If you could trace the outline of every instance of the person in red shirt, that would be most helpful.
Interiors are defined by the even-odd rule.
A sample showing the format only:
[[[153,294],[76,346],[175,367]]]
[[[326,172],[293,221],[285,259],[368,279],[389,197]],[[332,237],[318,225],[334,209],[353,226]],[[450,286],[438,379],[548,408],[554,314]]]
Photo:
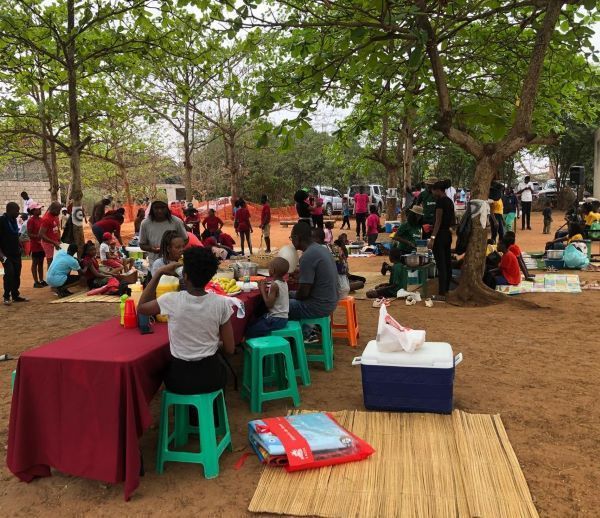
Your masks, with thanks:
[[[252,254],[252,244],[250,235],[253,231],[250,220],[250,213],[244,200],[241,198],[238,200],[239,204],[239,208],[236,213],[235,218],[234,225],[237,231],[239,232],[241,241],[241,249],[242,255],[245,255],[244,241],[247,241],[250,254]]]
[[[27,232],[30,238],[32,263],[31,268],[32,276],[34,280],[33,288],[42,288],[48,285],[44,280],[44,274],[43,267],[45,254],[39,234],[42,221],[40,216],[42,205],[34,202],[29,206],[30,216],[27,221]]]
[[[98,221],[92,226],[92,230],[99,243],[102,243],[104,233],[109,233],[113,234],[122,247],[123,243],[120,232],[121,226],[124,221],[124,218],[122,214],[116,212],[108,215],[99,221]]]
[[[108,281],[111,277],[117,277],[116,274],[105,273],[100,270],[99,263],[96,257],[96,245],[91,241],[87,241],[83,247],[81,264],[82,268],[82,272],[87,282],[88,288],[93,289],[98,288],[106,285]]]
[[[235,240],[229,234],[222,232],[219,236],[218,240],[219,244],[220,244],[227,247],[231,249],[235,246]]]
[[[263,237],[265,242],[266,249],[266,253],[271,253],[270,228],[271,215],[271,211],[267,195],[263,194],[261,197],[262,210],[261,213],[261,222],[258,228],[261,228]]]
[[[380,223],[379,216],[377,213],[377,209],[373,204],[370,208],[370,214],[368,217],[366,222],[367,232],[368,245],[373,245],[376,243],[379,231]]]
[[[201,221],[197,208],[192,207],[188,209],[187,208],[185,221],[186,227],[190,228],[193,234],[198,237],[200,236],[200,225]]]
[[[504,235],[503,239],[509,251],[510,251],[516,256],[521,270],[526,280],[530,281],[534,281],[534,277],[529,272],[522,255],[522,252],[519,246],[515,244],[516,236],[513,231],[507,231]]]
[[[500,263],[496,277],[496,285],[518,285],[521,281],[521,275],[517,258],[514,253],[510,251],[505,241],[501,241],[497,250],[503,254]]]
[[[170,205],[171,216],[172,215],[177,217],[183,221],[185,220],[185,216],[183,213],[180,203],[173,201]]]
[[[210,209],[209,214],[202,222],[203,227],[209,232],[210,236],[214,237],[218,237],[224,224],[222,220],[216,215],[214,209]]]
[[[40,241],[49,267],[52,262],[55,250],[60,250],[60,225],[59,216],[61,209],[61,204],[58,202],[52,202],[47,211],[41,219],[39,234]]]
[[[369,199],[369,195],[364,192],[364,186],[360,186],[358,193],[354,195],[354,209],[356,222],[356,226],[357,240],[360,239],[361,228],[362,232],[363,239],[366,239],[367,235],[366,226],[366,222],[368,211]]]

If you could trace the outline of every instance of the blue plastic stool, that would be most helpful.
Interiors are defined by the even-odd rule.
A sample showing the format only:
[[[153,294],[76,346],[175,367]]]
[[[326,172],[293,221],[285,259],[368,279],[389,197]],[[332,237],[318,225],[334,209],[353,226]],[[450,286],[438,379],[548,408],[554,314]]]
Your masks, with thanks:
[[[296,376],[300,378],[304,386],[310,386],[311,383],[310,376],[304,343],[304,339],[300,323],[296,321],[288,321],[288,322],[285,328],[279,330],[271,331],[271,336],[279,336],[287,339],[290,344],[293,357]]]
[[[331,321],[329,316],[324,317],[305,319],[300,320],[301,326],[306,325],[311,325],[320,327],[321,331],[321,344],[305,344],[306,349],[320,349],[321,353],[307,353],[307,361],[322,362],[327,372],[333,369],[333,342],[331,328]]]
[[[296,374],[289,342],[284,337],[274,336],[266,336],[247,340],[244,346],[243,380],[241,393],[242,397],[249,400],[251,411],[257,413],[262,412],[262,404],[267,401],[291,397],[295,407],[300,406],[300,397],[296,380]],[[265,386],[277,383],[277,390],[265,391]]]
[[[209,479],[217,477],[219,473],[219,459],[225,449],[232,451],[231,438],[223,390],[205,394],[185,395],[172,393],[166,390],[163,393],[156,469],[159,474],[163,472],[165,462],[179,462],[198,463],[203,465],[205,478]],[[200,452],[175,451],[168,449],[172,442],[178,448],[188,443],[189,434],[198,434],[200,442]],[[189,423],[189,406],[196,408],[198,413],[199,425],[195,426]],[[169,406],[174,406],[174,428],[173,433],[169,433]],[[214,405],[217,401],[218,427],[214,424]],[[216,438],[220,436],[220,441]]]

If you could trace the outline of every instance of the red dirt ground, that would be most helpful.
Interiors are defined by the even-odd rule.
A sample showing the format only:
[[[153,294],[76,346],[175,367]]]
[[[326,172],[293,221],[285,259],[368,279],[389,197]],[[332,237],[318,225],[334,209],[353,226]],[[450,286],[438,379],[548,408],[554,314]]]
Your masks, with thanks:
[[[428,340],[449,342],[465,359],[458,369],[455,384],[455,406],[469,412],[500,413],[540,514],[555,517],[597,516],[600,505],[598,457],[600,450],[600,406],[596,403],[600,387],[600,354],[595,330],[600,309],[600,292],[588,291],[581,294],[529,294],[520,297],[540,304],[540,309],[520,309],[508,304],[483,308],[459,308],[440,303],[429,309],[422,305],[407,307],[395,301],[389,311],[403,323],[427,330]],[[141,441],[147,472],[130,503],[123,502],[121,485],[111,486],[54,472],[54,476],[27,484],[19,482],[2,463],[0,470],[0,514],[6,516],[155,515],[235,517],[244,516],[262,469],[253,456],[239,472],[232,467],[246,448],[246,422],[252,418],[247,405],[230,386],[227,401],[235,451],[222,457],[220,477],[206,481],[199,466],[170,463],[162,476],[155,473],[156,426],[145,433]],[[21,352],[115,315],[117,304],[48,304],[52,297],[48,290],[32,290],[30,275],[23,276],[24,294],[32,299],[29,304],[0,308],[2,323],[1,352],[18,356]],[[312,386],[301,389],[302,409],[363,409],[360,370],[350,362],[376,334],[377,311],[366,301],[357,301],[361,336],[357,350],[336,339],[335,371],[326,374],[320,367],[311,367]],[[0,363],[0,441],[6,449],[10,397],[10,374],[17,362]],[[518,241],[524,250],[542,250],[545,236],[541,235],[541,221],[536,214],[533,231],[519,232]],[[352,271],[378,271],[379,259],[353,259]],[[265,415],[285,415],[288,401],[266,404]],[[288,242],[289,230],[276,228],[272,234],[278,247]],[[158,423],[158,397],[151,404]],[[583,279],[599,279],[600,274],[584,273]],[[239,372],[241,358],[238,353],[232,362]]]

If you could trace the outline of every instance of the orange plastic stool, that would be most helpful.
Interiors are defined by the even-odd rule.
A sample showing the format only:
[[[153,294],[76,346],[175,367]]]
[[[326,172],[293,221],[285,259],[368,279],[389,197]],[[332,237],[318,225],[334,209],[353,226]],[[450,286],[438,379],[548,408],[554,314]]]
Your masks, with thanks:
[[[350,346],[355,347],[358,345],[359,329],[356,311],[355,299],[351,296],[348,296],[338,302],[338,307],[342,307],[345,311],[346,317],[346,322],[343,324],[339,324],[335,323],[332,316],[332,320],[333,338],[344,338],[348,340]]]

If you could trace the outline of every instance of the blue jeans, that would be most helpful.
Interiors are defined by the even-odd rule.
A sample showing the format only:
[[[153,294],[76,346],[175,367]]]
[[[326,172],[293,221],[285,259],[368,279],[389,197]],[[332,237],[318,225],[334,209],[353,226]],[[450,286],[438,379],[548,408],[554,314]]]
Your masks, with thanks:
[[[334,305],[331,311],[324,311],[315,307],[314,305],[301,300],[298,300],[294,298],[290,298],[289,303],[289,320],[299,320],[313,318],[319,318],[329,316],[335,309],[336,305]]]
[[[511,285],[503,275],[499,275],[495,277],[497,287],[498,286],[502,286]]]
[[[252,338],[270,335],[271,331],[282,329],[286,327],[288,319],[284,318],[274,317],[267,313],[262,316],[254,323],[246,329],[245,338]]]

